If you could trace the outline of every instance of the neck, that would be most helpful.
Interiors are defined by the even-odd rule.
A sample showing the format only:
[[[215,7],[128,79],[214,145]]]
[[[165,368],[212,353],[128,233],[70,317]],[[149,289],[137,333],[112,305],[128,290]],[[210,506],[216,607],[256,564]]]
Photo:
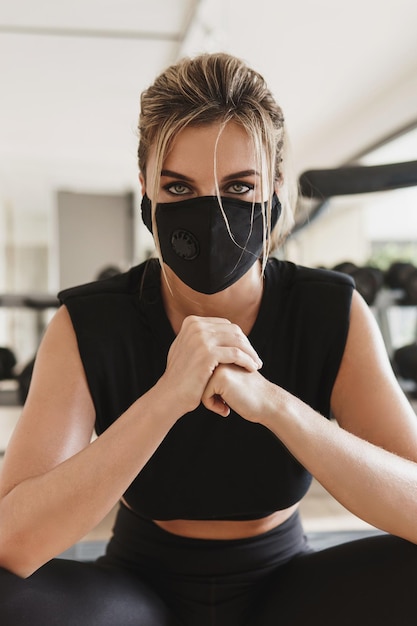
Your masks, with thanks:
[[[258,314],[263,292],[263,280],[260,262],[256,262],[241,279],[226,289],[216,294],[208,295],[194,291],[177,278],[170,268],[165,265],[165,276],[162,272],[161,286],[163,301],[167,315],[175,332],[178,333],[185,318],[190,315],[195,315],[203,317],[221,317],[239,325],[245,334],[249,334]]]

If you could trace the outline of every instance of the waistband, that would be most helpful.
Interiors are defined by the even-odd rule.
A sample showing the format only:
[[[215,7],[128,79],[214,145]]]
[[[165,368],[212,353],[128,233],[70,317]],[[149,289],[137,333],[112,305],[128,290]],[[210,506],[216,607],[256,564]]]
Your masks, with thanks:
[[[113,531],[113,536],[108,545],[105,559],[120,566],[137,569],[159,570],[178,575],[205,575],[210,576],[227,575],[258,570],[272,569],[284,564],[299,554],[311,551],[306,540],[298,512],[293,513],[290,518],[276,528],[256,536],[242,539],[198,539],[179,536],[166,531],[151,521],[141,517],[121,503]]]

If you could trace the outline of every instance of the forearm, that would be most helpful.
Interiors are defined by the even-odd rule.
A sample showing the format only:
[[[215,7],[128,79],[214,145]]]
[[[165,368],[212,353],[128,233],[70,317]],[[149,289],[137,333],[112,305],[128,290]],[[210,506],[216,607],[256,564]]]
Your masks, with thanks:
[[[88,445],[94,418],[94,410],[71,324],[65,309],[61,309],[49,329],[38,354],[29,399],[29,408],[17,434],[0,487],[0,565],[25,576],[82,537],[103,518],[116,503],[156,450],[177,419],[196,408],[209,378],[221,362],[234,363],[245,371],[257,371],[261,364],[256,353],[240,329],[225,319],[190,316],[184,320],[181,329],[169,350],[166,370],[155,386],[134,403],[123,415],[94,442]],[[30,458],[28,469],[24,468],[22,459],[25,452]],[[56,412],[63,410],[63,424],[57,424]],[[49,384],[53,392],[45,399],[43,391]],[[40,434],[36,426],[38,416],[42,416]],[[42,445],[48,447],[44,458]],[[31,444],[31,432],[35,443],[34,449]]]
[[[417,543],[417,528],[415,522],[417,518],[417,464],[386,451],[344,430],[334,423],[329,421],[299,400],[277,387],[273,386],[269,394],[269,409],[263,422],[286,446],[289,450],[340,503],[353,513],[375,526],[386,531]]]
[[[167,398],[159,400],[158,388],[154,388],[135,403],[107,430],[86,448],[42,475],[29,478],[19,484],[3,497],[0,503],[0,565],[26,577],[45,562],[71,546],[96,525],[112,508],[158,447],[175,421],[169,410],[172,405]]]

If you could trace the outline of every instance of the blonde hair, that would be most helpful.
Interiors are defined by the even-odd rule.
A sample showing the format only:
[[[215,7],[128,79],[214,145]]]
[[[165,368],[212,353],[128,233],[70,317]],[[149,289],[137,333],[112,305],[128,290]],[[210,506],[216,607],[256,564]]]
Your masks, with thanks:
[[[264,227],[264,258],[281,243],[292,227],[297,193],[295,178],[289,170],[287,157],[288,145],[282,110],[276,102],[261,75],[247,66],[242,60],[224,53],[198,55],[194,58],[186,58],[167,68],[141,96],[141,110],[139,120],[139,135],[138,160],[140,170],[146,180],[146,165],[151,147],[155,149],[156,163],[154,180],[147,181],[153,199],[157,197],[160,174],[170,145],[181,130],[188,126],[197,126],[220,122],[220,130],[230,121],[241,124],[253,141],[262,181],[267,180],[268,200],[263,224],[270,223],[271,201],[275,183],[279,184],[279,196],[283,211],[271,238]],[[152,201],[153,233],[157,233],[155,221],[155,207]],[[262,157],[263,151],[265,155],[265,173]]]

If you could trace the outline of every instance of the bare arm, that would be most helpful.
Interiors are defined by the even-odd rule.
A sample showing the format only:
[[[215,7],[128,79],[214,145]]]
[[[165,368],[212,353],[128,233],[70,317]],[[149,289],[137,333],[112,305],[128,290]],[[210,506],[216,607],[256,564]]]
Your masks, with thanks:
[[[141,397],[94,442],[90,443],[95,416],[74,333],[67,310],[62,306],[50,325],[39,350],[29,395],[20,420],[8,448],[0,481],[0,565],[26,577],[45,562],[80,539],[108,513],[149,459],[178,418],[198,405],[208,379],[219,362],[235,362],[250,369],[256,369],[256,355],[249,344],[244,345],[226,320],[211,322],[192,319],[185,323],[170,351],[166,372],[154,387]],[[207,332],[213,324],[220,325],[222,332]]]
[[[0,482],[0,564],[24,576],[29,574],[41,564],[70,546],[92,528],[110,511],[130,482],[150,457],[178,416],[167,416],[154,389],[139,399],[126,414],[94,442],[90,444],[95,415],[80,359],[73,330],[66,309],[62,308],[51,323],[39,351],[28,399],[7,451]]]
[[[210,381],[203,397],[207,407],[222,413],[222,408],[216,404],[217,394],[246,419],[262,423],[275,433],[294,455],[337,500],[355,514],[377,527],[417,543],[417,418],[393,375],[379,332],[371,314],[359,296],[355,295],[352,307],[350,330],[345,352],[332,395],[332,408],[340,426],[327,420],[300,400],[264,379],[258,372],[248,373],[233,366],[220,366]]]

